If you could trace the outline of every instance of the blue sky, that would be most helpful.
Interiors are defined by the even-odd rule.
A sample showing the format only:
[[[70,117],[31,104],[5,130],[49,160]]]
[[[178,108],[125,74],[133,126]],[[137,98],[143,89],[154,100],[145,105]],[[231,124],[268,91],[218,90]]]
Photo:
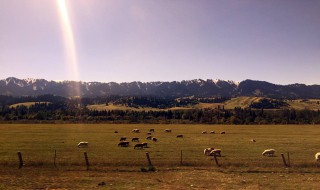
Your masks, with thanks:
[[[250,0],[139,0],[132,1],[126,0],[65,0],[73,37],[76,60],[76,67],[70,67],[70,55],[63,28],[57,1],[51,0],[46,1],[34,0],[0,0],[0,75],[1,79],[12,76],[20,78],[42,78],[50,80],[74,80],[107,82],[156,81],[165,81],[197,79],[219,79],[241,81],[246,79],[263,80],[278,84],[304,83],[309,84],[320,84],[320,0],[270,0],[266,1]]]

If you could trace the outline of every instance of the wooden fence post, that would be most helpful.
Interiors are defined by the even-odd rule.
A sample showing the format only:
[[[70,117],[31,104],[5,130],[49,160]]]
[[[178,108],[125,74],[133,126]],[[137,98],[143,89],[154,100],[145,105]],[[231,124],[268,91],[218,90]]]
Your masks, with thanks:
[[[220,167],[219,163],[218,162],[218,158],[217,160],[216,154],[213,154],[214,159],[217,166]]]
[[[288,163],[288,167],[292,166],[291,165],[290,160],[290,154],[291,153],[287,152]]]
[[[149,166],[153,166],[151,162],[151,160],[148,152],[146,152],[146,155],[148,163]]]
[[[19,150],[18,153],[19,165],[19,169],[22,168],[23,164],[24,166],[23,161],[22,154]]]
[[[287,164],[283,153],[281,153],[281,156],[285,167],[289,166]]]
[[[56,167],[56,151],[55,149],[54,160],[54,167]]]
[[[87,170],[89,170],[89,166],[90,166],[87,153],[85,150],[84,155],[86,164]]]

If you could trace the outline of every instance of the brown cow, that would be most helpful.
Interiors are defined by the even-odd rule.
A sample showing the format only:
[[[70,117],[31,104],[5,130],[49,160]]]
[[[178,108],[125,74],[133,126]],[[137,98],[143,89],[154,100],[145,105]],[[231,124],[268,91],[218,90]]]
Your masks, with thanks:
[[[122,141],[118,143],[118,146],[124,147],[128,147],[129,146],[129,142],[127,141]]]
[[[139,138],[137,137],[133,137],[132,140],[132,142],[139,142]]]
[[[148,148],[148,143],[146,142],[142,142],[141,145],[142,143],[144,148]]]
[[[138,148],[143,149],[144,148],[144,144],[140,143],[139,143],[135,145],[134,148],[134,149]]]
[[[175,137],[179,138],[183,138],[183,135],[181,134],[179,134]]]

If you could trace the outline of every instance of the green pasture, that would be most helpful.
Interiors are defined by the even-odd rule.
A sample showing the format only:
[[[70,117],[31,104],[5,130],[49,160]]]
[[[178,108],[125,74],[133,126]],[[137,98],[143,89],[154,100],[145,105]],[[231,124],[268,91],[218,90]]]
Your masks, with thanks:
[[[181,165],[181,150],[182,152],[182,165],[199,167],[216,165],[211,158],[203,155],[203,149],[209,147],[222,149],[222,157],[217,158],[222,167],[241,168],[263,168],[284,167],[280,154],[289,152],[291,165],[297,168],[309,168],[318,166],[314,158],[315,153],[320,151],[320,125],[273,125],[257,126],[197,125],[178,125],[118,124],[0,124],[0,165],[16,167],[18,163],[17,151],[21,151],[26,166],[53,166],[53,158],[56,150],[56,166],[61,167],[84,166],[84,160],[83,152],[87,151],[91,167],[110,166],[138,167],[147,165],[145,153],[149,151],[153,164],[157,167],[175,167]],[[135,142],[131,142],[131,137],[139,137],[141,142],[148,142],[149,148],[143,149],[133,149]],[[260,154],[265,150],[271,148],[276,149],[276,157],[264,157]],[[130,141],[130,147],[118,147],[119,139],[124,136]],[[158,139],[158,143],[146,139],[146,134],[152,128],[156,130],[152,135]],[[89,148],[78,148],[77,144],[81,141],[89,141]],[[202,134],[201,131],[215,131],[217,134]],[[132,133],[132,129],[140,129],[140,133]],[[183,134],[185,138],[176,138],[176,134]],[[163,132],[167,128],[172,129],[172,133]],[[254,144],[250,139],[256,139]],[[220,134],[224,130],[226,134]]]

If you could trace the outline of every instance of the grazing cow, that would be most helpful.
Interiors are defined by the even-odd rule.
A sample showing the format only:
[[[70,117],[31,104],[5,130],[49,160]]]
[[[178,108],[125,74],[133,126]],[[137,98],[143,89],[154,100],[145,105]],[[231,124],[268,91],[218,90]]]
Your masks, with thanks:
[[[151,136],[146,137],[147,140],[152,140],[153,137]]]
[[[126,141],[127,138],[126,137],[122,137],[121,136],[120,141]]]
[[[211,152],[209,154],[209,156],[211,156],[215,155],[221,157],[221,149],[215,149],[211,150]]]
[[[77,148],[87,148],[88,146],[88,142],[79,142],[77,146],[79,147]]]
[[[132,132],[136,133],[140,133],[140,130],[138,129],[133,129]]]
[[[134,149],[138,148],[143,149],[144,148],[144,144],[140,143],[139,143],[135,145],[134,148]]]
[[[223,130],[221,133],[222,134],[226,134]]]
[[[254,139],[249,140],[252,142],[256,142],[256,140]]]
[[[274,156],[275,150],[273,149],[267,149],[263,151],[262,155],[265,156],[269,156],[267,157]]]
[[[114,133],[118,133],[118,131],[114,131]]]
[[[166,129],[163,131],[168,132],[172,132],[172,130],[170,129]]]
[[[215,134],[215,131],[210,131],[210,134]]]
[[[118,143],[118,146],[124,147],[128,147],[129,146],[129,142],[127,141],[122,141]]]
[[[207,131],[202,131],[202,134],[207,134]]]
[[[139,142],[139,138],[135,137],[133,137],[132,140],[132,142]]]
[[[155,130],[154,129],[150,129],[149,132],[155,132]]]
[[[142,143],[144,148],[148,148],[148,143],[146,142],[142,142],[141,145]]]
[[[179,138],[183,138],[183,135],[181,134],[179,134],[175,137]]]
[[[151,135],[153,133],[149,132],[147,133],[145,134],[147,135]]]
[[[153,142],[157,142],[159,140],[157,138],[153,137],[152,140]]]

